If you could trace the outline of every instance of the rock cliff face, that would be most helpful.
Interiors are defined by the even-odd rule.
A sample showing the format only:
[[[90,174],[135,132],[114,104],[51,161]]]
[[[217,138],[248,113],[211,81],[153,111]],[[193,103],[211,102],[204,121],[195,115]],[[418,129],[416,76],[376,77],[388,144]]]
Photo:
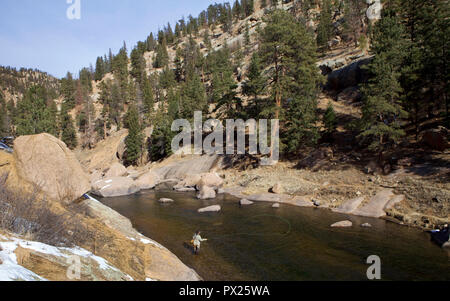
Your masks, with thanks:
[[[14,154],[0,152],[0,175],[8,175],[6,186],[11,190],[24,195],[37,189],[39,194],[35,202],[46,199],[51,203],[50,210],[59,215],[69,217],[61,231],[74,234],[76,238],[72,243],[76,245],[75,251],[81,248],[99,257],[101,262],[107,262],[110,269],[101,269],[93,257],[82,261],[82,280],[144,280],[148,279],[166,281],[190,281],[201,280],[197,273],[185,265],[173,254],[164,247],[139,233],[133,228],[130,221],[110,208],[91,198],[83,200],[79,197],[91,189],[91,185],[87,176],[73,154],[61,141],[47,134],[19,137],[15,142]],[[61,258],[72,253],[61,249],[62,257],[40,252],[23,247],[19,243],[12,252],[20,250],[22,267],[14,266],[24,272],[24,280],[66,280],[62,272],[66,265],[61,262]],[[2,240],[10,244],[17,242],[15,238],[10,235]],[[89,267],[93,272],[89,275]],[[0,279],[2,273],[0,264]],[[40,272],[35,274],[34,269]]]
[[[91,189],[88,177],[77,160],[74,155],[66,146],[63,142],[48,134],[41,134],[32,136],[23,136],[16,139],[14,143],[14,162],[17,175],[25,181],[41,189],[51,200],[70,202],[80,197]]]

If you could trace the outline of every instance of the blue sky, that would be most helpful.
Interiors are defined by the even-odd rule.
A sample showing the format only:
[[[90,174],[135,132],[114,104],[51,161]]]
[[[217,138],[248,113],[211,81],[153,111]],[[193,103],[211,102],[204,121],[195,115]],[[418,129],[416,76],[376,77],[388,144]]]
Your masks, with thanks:
[[[125,39],[129,50],[137,41],[145,39],[150,32],[155,32],[169,22],[173,25],[175,21],[190,14],[196,16],[211,3],[220,3],[225,1],[218,0],[81,0],[81,20],[71,20],[67,18],[66,12],[70,5],[66,0],[0,0],[0,9],[2,15],[0,22],[0,65],[17,67],[37,68],[58,77],[64,77],[67,71],[77,74],[82,67],[88,67],[91,62],[95,66],[96,57],[106,54],[110,47],[116,54]]]

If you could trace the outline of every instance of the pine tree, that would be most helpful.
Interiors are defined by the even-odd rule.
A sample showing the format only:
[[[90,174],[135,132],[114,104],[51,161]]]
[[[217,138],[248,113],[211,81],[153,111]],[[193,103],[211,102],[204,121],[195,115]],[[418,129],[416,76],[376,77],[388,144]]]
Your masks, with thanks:
[[[147,122],[145,123],[149,124],[151,123],[151,119],[153,115],[154,111],[155,100],[154,99],[153,89],[149,78],[145,77],[144,79],[142,91],[143,97],[143,103],[144,113],[146,117]]]
[[[360,0],[348,0],[345,2],[344,23],[344,33],[348,36],[350,36],[354,43],[355,47],[357,47],[363,29],[365,13],[366,9],[366,1]]]
[[[162,68],[168,65],[169,58],[165,41],[163,41],[162,44],[158,44],[155,57],[154,59],[153,66],[155,68]]]
[[[126,160],[127,165],[138,165],[139,161],[141,157],[143,145],[143,138],[142,127],[140,122],[137,108],[133,105],[131,105],[125,117],[125,123],[124,121],[125,127],[130,131],[125,141],[127,151]]]
[[[143,79],[145,75],[145,69],[146,65],[145,60],[143,56],[143,54],[138,48],[134,48],[131,53],[130,57],[131,63],[131,69],[130,73],[136,80],[139,84],[142,84]]]
[[[102,57],[98,57],[96,63],[95,73],[94,77],[95,81],[101,81],[105,73],[104,62]]]
[[[327,109],[324,114],[323,119],[323,121],[325,129],[326,134],[331,134],[335,131],[337,127],[337,123],[336,114],[333,106],[330,101],[330,103],[328,105]]]
[[[373,60],[368,67],[371,77],[369,81],[362,90],[364,99],[363,114],[361,122],[361,133],[359,136],[370,143],[369,148],[374,151],[378,151],[381,159],[384,150],[396,143],[404,136],[405,132],[402,130],[400,122],[407,115],[402,106],[402,88],[399,81],[401,69],[405,56],[406,44],[404,28],[395,12],[387,10],[384,14],[382,19],[378,22],[374,28],[372,40],[372,52],[375,56]]]
[[[332,37],[333,31],[332,22],[331,1],[329,0],[323,0],[322,3],[322,7],[320,15],[320,19],[317,31],[317,42],[318,46],[324,49],[328,48],[328,43]]]
[[[181,94],[183,102],[181,103],[180,112],[180,118],[188,119],[192,119],[195,111],[199,111],[206,112],[207,107],[207,103],[205,89],[203,84],[199,76],[195,74],[195,75],[184,84],[181,89]]]
[[[55,102],[48,99],[48,92],[43,86],[34,86],[28,89],[22,101],[18,102],[14,123],[16,126],[18,135],[31,135],[43,133],[48,133],[57,137],[58,137],[58,132],[57,111]]]
[[[72,118],[67,111],[68,110],[63,109],[60,114],[61,126],[61,138],[62,140],[67,146],[68,147],[73,150],[77,147],[77,137],[73,119]]]
[[[288,152],[295,152],[301,145],[315,144],[318,138],[318,130],[315,124],[317,117],[317,98],[323,78],[320,73],[316,64],[317,59],[316,44],[312,35],[304,25],[297,22],[291,14],[282,10],[275,10],[266,18],[267,25],[260,33],[260,57],[265,66],[270,68],[268,74],[268,91],[271,96],[261,115],[280,120],[281,126],[282,145],[286,146]]]
[[[9,133],[7,122],[7,117],[8,113],[6,103],[1,92],[0,93],[0,137],[3,137],[8,135]]]
[[[266,80],[262,74],[262,68],[260,58],[258,53],[254,53],[251,60],[248,71],[247,75],[248,79],[243,85],[243,93],[247,96],[251,97],[252,99],[250,103],[255,109],[255,113],[254,117],[256,117],[260,112],[259,102],[258,99],[263,92],[265,86]]]
[[[71,73],[69,71],[66,76],[66,77],[61,80],[61,93],[63,97],[63,106],[68,110],[70,110],[74,108],[76,103],[75,102],[75,93],[76,87]]]

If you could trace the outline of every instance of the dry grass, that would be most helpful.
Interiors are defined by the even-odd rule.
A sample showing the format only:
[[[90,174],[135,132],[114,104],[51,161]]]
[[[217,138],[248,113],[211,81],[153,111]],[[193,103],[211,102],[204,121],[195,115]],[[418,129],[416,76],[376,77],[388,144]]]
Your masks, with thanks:
[[[87,237],[85,228],[76,222],[77,218],[77,214],[70,210],[65,210],[62,214],[53,209],[52,203],[40,195],[39,190],[35,189],[33,193],[16,192],[9,189],[6,185],[7,175],[0,175],[0,229],[19,235],[29,240],[36,241],[56,246],[71,246],[76,245],[78,241]]]

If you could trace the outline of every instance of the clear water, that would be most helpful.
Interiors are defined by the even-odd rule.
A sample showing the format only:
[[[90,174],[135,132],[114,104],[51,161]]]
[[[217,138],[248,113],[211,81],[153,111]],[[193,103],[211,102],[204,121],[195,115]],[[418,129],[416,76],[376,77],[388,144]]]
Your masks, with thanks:
[[[284,205],[275,210],[270,203],[257,203],[251,206],[240,208],[236,198],[229,196],[220,196],[217,200],[201,201],[194,198],[194,194],[178,193],[170,191],[147,191],[136,195],[105,199],[101,201],[130,219],[137,230],[165,246],[175,254],[186,264],[196,270],[204,280],[231,280],[235,281],[248,280],[287,281],[308,280],[367,280],[366,272],[369,265],[365,262],[370,255],[378,255],[381,259],[382,280],[450,280],[450,258],[448,253],[431,242],[428,234],[416,229],[401,226],[382,220],[341,215],[323,209],[303,208]],[[193,255],[189,243],[195,230],[202,230],[202,237],[210,239],[202,244],[200,255]],[[222,212],[201,214],[197,213],[198,208],[216,204],[222,205]],[[352,220],[354,224],[353,228],[339,229],[330,228],[331,224],[346,219]],[[163,197],[175,199],[173,204],[161,204],[156,201]],[[372,223],[373,228],[363,228],[358,225],[368,222]]]

